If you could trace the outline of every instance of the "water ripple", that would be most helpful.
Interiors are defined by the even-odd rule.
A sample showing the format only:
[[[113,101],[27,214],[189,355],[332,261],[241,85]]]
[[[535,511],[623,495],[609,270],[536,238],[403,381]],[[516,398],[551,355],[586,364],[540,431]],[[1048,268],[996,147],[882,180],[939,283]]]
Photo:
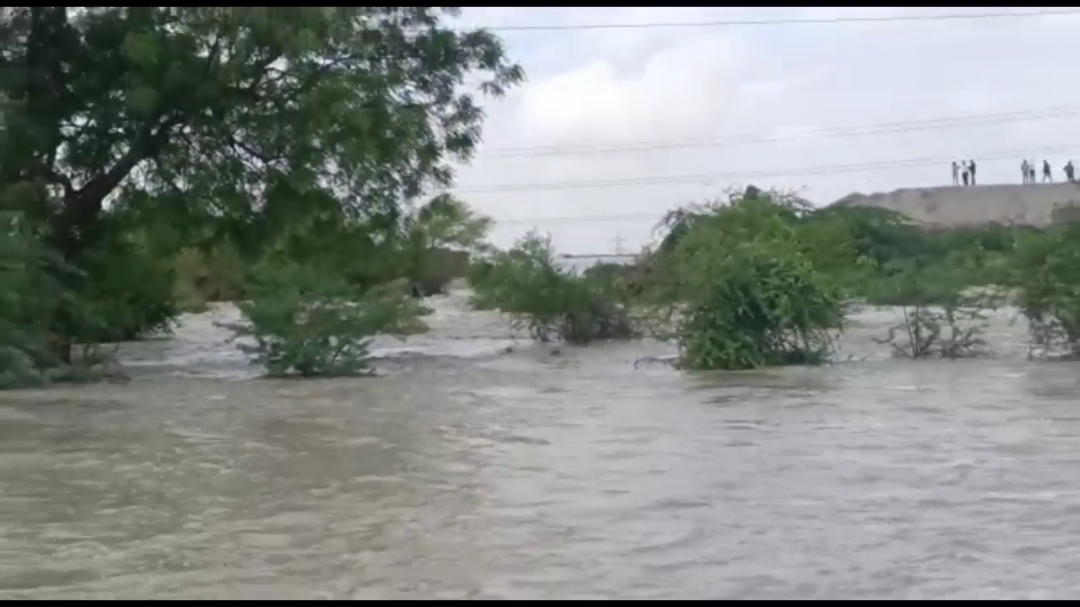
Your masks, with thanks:
[[[395,598],[720,599],[1066,598],[1079,592],[1080,522],[1078,367],[1072,363],[1036,364],[1023,359],[1023,328],[997,318],[992,337],[1000,355],[992,360],[918,363],[893,360],[870,340],[889,319],[889,310],[861,312],[844,343],[858,361],[829,367],[722,374],[681,374],[661,365],[633,368],[638,358],[671,355],[671,347],[649,342],[563,349],[560,357],[515,335],[499,316],[465,311],[460,293],[436,301],[431,334],[381,347],[383,378],[310,382],[237,381],[252,374],[211,321],[233,314],[227,307],[188,321],[174,340],[125,345],[125,359],[139,372],[129,385],[0,394],[0,598],[321,599]]]

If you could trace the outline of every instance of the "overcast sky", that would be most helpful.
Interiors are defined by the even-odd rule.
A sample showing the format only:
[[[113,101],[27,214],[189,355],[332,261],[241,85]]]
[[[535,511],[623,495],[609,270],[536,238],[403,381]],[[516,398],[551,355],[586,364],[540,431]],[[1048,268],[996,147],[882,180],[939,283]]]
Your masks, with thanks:
[[[667,209],[744,185],[797,189],[820,206],[849,193],[949,184],[951,159],[975,159],[981,183],[1019,182],[1022,157],[1050,161],[1059,179],[1062,165],[1073,157],[1080,161],[1080,15],[904,22],[523,31],[500,31],[511,57],[523,65],[529,80],[502,100],[488,103],[483,146],[473,162],[459,171],[458,191],[464,199],[499,222],[493,240],[504,247],[533,227],[550,233],[561,252],[607,253],[620,235],[625,249],[638,250]],[[551,25],[690,22],[1034,11],[1020,8],[503,8],[465,10],[463,23],[493,27]]]

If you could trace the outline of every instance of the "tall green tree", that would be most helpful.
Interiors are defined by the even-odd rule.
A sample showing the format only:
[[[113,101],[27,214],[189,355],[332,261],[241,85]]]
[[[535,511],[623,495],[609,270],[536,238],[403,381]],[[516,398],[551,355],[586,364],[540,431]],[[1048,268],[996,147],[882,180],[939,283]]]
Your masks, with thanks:
[[[475,94],[500,95],[524,77],[521,68],[506,59],[501,41],[485,30],[458,30],[447,22],[457,9],[433,7],[129,7],[9,7],[0,9],[0,97],[5,135],[0,150],[0,186],[3,206],[23,211],[43,225],[50,242],[73,263],[110,229],[102,219],[110,204],[167,216],[174,225],[187,225],[247,244],[311,214],[332,212],[352,216],[385,215],[395,224],[403,202],[452,180],[452,161],[469,159],[479,139],[483,113]]]

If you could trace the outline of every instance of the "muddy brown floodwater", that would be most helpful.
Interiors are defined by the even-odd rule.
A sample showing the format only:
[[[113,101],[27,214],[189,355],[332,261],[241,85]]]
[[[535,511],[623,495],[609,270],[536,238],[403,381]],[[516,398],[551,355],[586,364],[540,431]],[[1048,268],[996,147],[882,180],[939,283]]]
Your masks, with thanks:
[[[462,293],[437,300],[432,333],[403,343],[381,342],[383,378],[288,383],[254,379],[207,315],[188,319],[174,340],[131,344],[123,354],[135,377],[132,383],[3,394],[0,405],[0,598],[297,598],[656,598],[1071,598],[1080,594],[1080,379],[1076,364],[1027,362],[1023,355],[1024,328],[998,315],[991,339],[1001,356],[993,360],[913,363],[889,360],[887,349],[872,342],[893,312],[862,312],[844,345],[855,361],[824,368],[725,374],[681,374],[656,363],[634,368],[636,358],[666,354],[665,345],[645,343],[562,349],[561,356],[518,340],[495,315],[465,311]]]

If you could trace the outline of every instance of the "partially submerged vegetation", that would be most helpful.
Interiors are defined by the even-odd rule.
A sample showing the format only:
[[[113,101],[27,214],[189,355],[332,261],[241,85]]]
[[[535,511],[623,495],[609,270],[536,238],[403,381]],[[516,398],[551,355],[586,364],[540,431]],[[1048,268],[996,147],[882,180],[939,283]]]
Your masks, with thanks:
[[[680,346],[679,366],[685,369],[750,369],[766,366],[821,363],[832,357],[852,304],[896,306],[901,320],[880,339],[899,357],[951,359],[991,355],[983,336],[989,313],[1005,304],[1005,294],[1016,293],[1039,355],[1074,355],[1080,352],[1080,270],[1080,227],[1064,220],[1045,230],[997,225],[953,230],[926,230],[895,213],[875,208],[836,206],[817,209],[795,196],[750,187],[721,198],[670,212],[661,227],[667,231],[657,247],[643,251],[635,263],[617,271],[609,269],[591,275],[592,280],[516,260],[551,259],[535,235],[482,262],[470,277],[477,307],[503,310],[525,324],[599,311],[624,328],[619,334],[586,336],[590,339],[621,339],[642,334],[675,341]],[[592,299],[560,294],[555,284],[588,284]],[[542,267],[551,282],[540,285],[535,267]]]
[[[409,322],[424,311],[400,285],[384,285],[364,290],[337,276],[317,273],[300,265],[281,264],[265,267],[251,283],[251,299],[238,304],[247,322],[225,327],[232,329],[237,338],[252,338],[254,345],[239,343],[240,349],[249,355],[254,363],[264,367],[270,376],[281,377],[295,374],[302,377],[363,375],[370,372],[370,340],[378,333],[407,334]]]
[[[520,67],[506,59],[500,39],[483,30],[462,30],[448,21],[456,9],[429,7],[88,7],[6,7],[0,10],[0,206],[5,218],[0,233],[0,386],[34,385],[78,377],[101,357],[79,357],[81,346],[168,333],[183,310],[199,311],[213,300],[240,299],[248,323],[237,331],[256,340],[252,359],[275,374],[327,375],[364,371],[366,339],[377,332],[415,331],[421,309],[409,299],[441,291],[451,277],[465,275],[468,251],[481,244],[491,222],[447,195],[424,201],[424,193],[450,185],[453,162],[469,159],[479,140],[483,115],[475,95],[498,96],[524,78]],[[280,290],[259,290],[268,275],[312,279]]]
[[[793,195],[751,188],[673,211],[663,220],[663,239],[628,266],[601,265],[576,274],[559,267],[549,240],[532,233],[504,252],[484,244],[492,222],[450,196],[424,194],[452,184],[451,162],[469,158],[479,139],[483,115],[466,83],[497,97],[524,77],[490,32],[452,29],[445,21],[449,8],[119,8],[11,7],[0,9],[0,291],[0,388],[107,377],[108,344],[170,333],[183,311],[203,311],[213,301],[237,301],[246,321],[231,327],[245,352],[270,375],[355,375],[370,372],[370,339],[377,334],[405,335],[423,330],[421,298],[443,291],[450,278],[467,276],[476,308],[502,311],[539,341],[588,342],[646,337],[675,341],[684,369],[739,369],[825,362],[833,354],[852,304],[899,306],[902,322],[883,338],[899,356],[956,358],[989,354],[982,336],[986,311],[1002,304],[1000,293],[1008,292],[1031,325],[1033,355],[1080,355],[1080,225],[1066,216],[1045,230],[1002,226],[932,231],[885,210],[841,205],[818,209]],[[990,284],[1000,291],[972,296],[972,289]]]
[[[1062,221],[1046,232],[1026,234],[1017,241],[1012,261],[1008,268],[1010,273],[1010,284],[1018,286],[1018,305],[1029,322],[1034,354],[1076,358],[1080,353],[1080,222]]]
[[[629,317],[627,302],[620,295],[613,280],[590,273],[576,275],[565,269],[558,267],[550,240],[531,232],[509,250],[497,252],[476,264],[476,270],[469,275],[469,282],[474,291],[473,306],[479,309],[496,309],[509,314],[515,327],[527,329],[534,339],[544,342],[559,339],[570,343],[583,344],[595,340],[632,338],[637,336]]]

